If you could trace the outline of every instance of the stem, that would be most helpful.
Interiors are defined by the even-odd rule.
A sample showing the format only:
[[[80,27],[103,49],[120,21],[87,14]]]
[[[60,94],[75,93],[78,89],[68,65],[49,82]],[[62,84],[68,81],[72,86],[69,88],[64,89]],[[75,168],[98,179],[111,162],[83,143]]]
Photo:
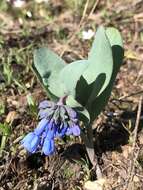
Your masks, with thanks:
[[[99,167],[97,158],[95,152],[94,148],[93,133],[92,126],[90,123],[87,127],[86,125],[87,133],[87,135],[85,135],[82,131],[81,133],[81,137],[85,144],[88,156],[93,166],[94,169],[95,167],[96,171],[97,179],[102,178],[102,173],[100,167]]]
[[[65,97],[61,97],[58,102],[57,105],[63,105],[67,97],[68,96],[63,96]]]

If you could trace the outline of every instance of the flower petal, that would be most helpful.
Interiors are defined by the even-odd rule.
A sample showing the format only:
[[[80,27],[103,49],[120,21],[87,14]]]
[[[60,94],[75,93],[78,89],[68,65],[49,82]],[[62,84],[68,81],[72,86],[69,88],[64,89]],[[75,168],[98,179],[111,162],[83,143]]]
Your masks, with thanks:
[[[27,143],[31,142],[34,137],[34,133],[32,132],[29,133],[25,136],[21,142],[21,144],[25,144],[23,143],[29,142]]]
[[[33,153],[36,152],[37,149],[40,142],[40,139],[36,134],[31,143],[31,151],[29,151]]]
[[[40,142],[40,138],[32,132],[28,134],[27,134],[21,142],[24,148],[28,150],[28,151],[32,153],[36,151],[39,143]]]
[[[65,134],[69,136],[70,135],[72,135],[72,128],[68,128]]]
[[[55,136],[58,137],[62,137],[66,134],[67,130],[67,127],[64,126],[59,132],[57,129]]]
[[[53,139],[54,139],[55,131],[55,129],[49,129],[47,133],[46,138],[50,140]]]
[[[46,138],[45,139],[43,146],[42,151],[45,155],[50,155],[54,153],[55,149],[54,140],[52,139],[50,140]]]
[[[40,145],[41,146],[43,146],[44,141],[46,137],[46,132],[43,132],[41,136]]]
[[[80,129],[78,125],[73,125],[72,129],[71,127],[73,135],[75,136],[79,136],[80,134]]]
[[[45,118],[43,119],[42,119],[39,123],[37,127],[34,131],[35,134],[37,135],[41,135],[44,130],[48,124],[49,121]]]

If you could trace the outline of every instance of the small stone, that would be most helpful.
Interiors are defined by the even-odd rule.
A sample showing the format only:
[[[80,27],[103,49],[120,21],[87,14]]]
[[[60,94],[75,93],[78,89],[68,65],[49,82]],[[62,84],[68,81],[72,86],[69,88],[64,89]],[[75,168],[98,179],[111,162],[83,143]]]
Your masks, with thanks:
[[[140,182],[139,178],[135,175],[133,178],[133,181],[137,183],[138,182]]]
[[[106,180],[103,178],[100,179],[95,181],[87,181],[84,185],[84,189],[87,190],[103,190],[105,186]]]

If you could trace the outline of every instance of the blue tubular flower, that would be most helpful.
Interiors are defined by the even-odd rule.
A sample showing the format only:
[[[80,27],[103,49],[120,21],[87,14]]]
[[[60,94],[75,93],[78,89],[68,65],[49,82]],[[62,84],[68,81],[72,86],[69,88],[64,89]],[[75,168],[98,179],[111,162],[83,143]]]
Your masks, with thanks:
[[[62,137],[65,136],[65,135],[67,131],[68,127],[67,123],[62,124],[64,123],[62,123],[60,128],[62,128],[60,130],[56,130],[56,135],[54,136],[58,137]]]
[[[55,131],[54,127],[53,129],[49,129],[47,133],[46,138],[50,140],[50,139],[54,139]]]
[[[37,149],[39,144],[40,139],[39,138],[36,134],[33,133],[35,132],[30,132],[32,133],[27,134],[22,141],[23,142],[21,142],[25,149],[26,148],[29,152],[33,153],[36,152]]]
[[[42,148],[42,152],[46,155],[50,155],[54,153],[55,150],[54,139],[45,138],[44,143]]]
[[[56,138],[61,138],[65,136],[66,135],[70,135],[79,136],[80,134],[80,128],[78,124],[78,120],[76,111],[66,105],[64,105],[62,99],[60,99],[60,100],[57,104],[53,102],[45,100],[39,104],[39,117],[40,121],[37,127],[34,131],[30,133],[22,140],[22,144],[28,151],[32,153],[36,151],[37,149],[41,147],[42,148],[42,152],[46,155],[50,155],[54,153],[55,149],[54,140]]]
[[[54,139],[55,131],[55,127],[52,125],[54,124],[53,121],[51,121],[47,129],[46,130],[46,136],[43,142],[45,142],[43,144],[42,151],[45,155],[49,155],[53,154],[55,150]]]
[[[46,137],[46,132],[44,131],[41,136],[40,145],[42,147],[45,139]]]
[[[45,128],[48,124],[49,121],[45,118],[43,119],[39,122],[39,123],[37,127],[34,131],[35,134],[37,135],[41,135],[45,129]]]

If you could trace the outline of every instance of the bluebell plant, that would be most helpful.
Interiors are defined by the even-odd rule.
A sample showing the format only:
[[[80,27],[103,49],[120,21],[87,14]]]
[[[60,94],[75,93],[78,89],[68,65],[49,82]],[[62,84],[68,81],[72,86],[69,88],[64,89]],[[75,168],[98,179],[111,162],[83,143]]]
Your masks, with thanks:
[[[81,136],[82,139],[85,144],[88,155],[93,165],[96,165],[95,160],[92,123],[102,111],[106,105],[110,96],[116,76],[122,63],[123,57],[123,45],[121,36],[118,30],[112,27],[106,28],[100,26],[97,30],[92,46],[87,59],[75,61],[70,64],[66,64],[65,61],[52,51],[45,47],[35,50],[34,55],[34,60],[33,69],[42,85],[45,89],[50,100],[41,102],[39,106],[39,117],[40,121],[36,129],[25,137],[22,142],[23,146],[30,152],[34,152],[41,147],[44,154],[49,155],[53,153],[55,149],[54,139],[60,137],[67,135]]]
[[[40,147],[45,155],[50,155],[54,153],[55,151],[54,139],[57,138],[61,138],[65,136],[66,135],[70,135],[79,136],[80,134],[80,129],[76,111],[73,109],[64,104],[64,98],[62,98],[56,103],[55,103],[51,101],[46,101],[48,100],[42,101],[39,105],[39,118],[40,120],[38,125],[36,129],[35,128],[33,132],[31,132],[27,135],[25,137],[22,141],[22,145],[30,152],[32,153],[36,152]]]

